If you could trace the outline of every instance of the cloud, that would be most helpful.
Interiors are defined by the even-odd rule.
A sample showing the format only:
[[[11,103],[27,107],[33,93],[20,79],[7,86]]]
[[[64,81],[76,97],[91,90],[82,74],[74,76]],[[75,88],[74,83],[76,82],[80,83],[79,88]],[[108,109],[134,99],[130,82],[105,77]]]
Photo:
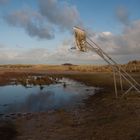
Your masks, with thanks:
[[[25,51],[18,53],[17,58],[22,62],[30,61],[30,63],[43,63],[41,62],[46,61],[47,57],[48,59],[49,54],[48,50],[45,48],[33,48],[29,49]]]
[[[129,26],[124,26],[121,34],[114,34],[108,31],[104,32],[91,32],[90,30],[90,35],[87,33],[91,39],[96,43],[106,52],[112,57],[120,63],[126,63],[131,60],[140,59],[140,20],[135,21],[131,22]],[[74,41],[70,41],[68,46],[68,41],[65,41],[62,46],[60,50],[57,50],[55,55],[53,57],[57,56],[57,60],[61,60],[61,61],[66,59],[68,61],[80,63],[92,64],[100,64],[105,62],[94,52],[83,53],[81,52],[67,52],[69,51],[65,49],[68,48],[70,48],[70,46],[74,45],[70,43]]]
[[[24,29],[28,34],[29,35],[33,37],[37,37],[43,39],[50,39],[54,38],[54,35],[53,30],[50,25],[49,25],[45,22],[43,17],[37,12],[33,11],[30,9],[21,9],[23,10],[15,11],[13,12],[8,15],[7,14],[4,18],[6,22],[7,21],[8,24],[16,27],[20,27]]]
[[[45,48],[34,48],[26,49],[26,50],[22,48],[11,48],[7,46],[8,47],[2,48],[0,48],[0,63],[3,64],[15,64],[19,63],[24,64],[39,64],[44,63],[46,62],[47,64],[49,54],[48,50]]]
[[[8,2],[10,0],[0,0],[0,4],[4,4]]]
[[[93,63],[93,59],[95,63],[98,61],[100,61],[100,57],[94,53],[90,52],[85,53],[81,53],[81,52],[76,50],[72,50],[70,49],[73,44],[74,46],[73,41],[70,37],[69,39],[64,39],[62,43],[63,44],[59,44],[61,45],[57,47],[53,52],[49,52],[48,59],[51,63],[60,64],[68,62],[71,63],[76,64],[80,63],[78,64],[84,64]]]
[[[98,54],[92,52],[84,53],[77,51],[70,50],[71,47],[74,46],[74,38],[75,37],[71,36],[73,38],[67,38],[60,44],[59,45],[55,50],[51,51],[46,48],[37,48],[23,49],[18,47],[14,49],[15,48],[11,49],[7,47],[3,44],[0,45],[0,63],[22,63],[37,64],[41,63],[56,64],[60,64],[68,62],[68,63],[81,64],[101,64],[105,62],[97,55]],[[96,32],[91,32],[90,36],[93,40],[95,42],[100,45],[100,47],[112,57],[120,63],[125,63],[131,60],[138,59],[140,59],[140,20],[136,20],[138,21],[134,21],[128,26],[124,26],[123,29],[122,33],[116,35],[108,31],[95,33]]]
[[[57,0],[39,0],[39,6],[41,14],[45,17],[53,24],[57,26],[61,29],[71,30],[73,26],[77,26],[75,25],[80,24],[80,18],[77,8],[75,6],[68,4],[70,3],[64,2],[63,3]]]
[[[35,48],[25,49],[27,50],[18,47],[14,49],[15,48],[11,48],[7,47],[3,44],[0,45],[0,63],[18,63],[39,64],[43,63],[54,64],[60,64],[68,62],[68,63],[79,64],[103,64],[104,62],[97,54],[93,52],[83,53],[76,51],[70,50],[71,47],[74,46],[74,39],[73,37],[71,38],[66,38],[55,50],[51,51],[46,48]],[[90,34],[93,41],[100,45],[100,47],[112,57],[120,63],[126,63],[131,60],[138,59],[140,59],[140,20],[136,20],[138,21],[134,21],[128,26],[124,26],[122,34],[116,35],[108,31],[106,32],[102,32]]]
[[[140,20],[136,20],[138,21],[133,21],[130,26],[124,26],[124,28],[122,34],[118,35],[115,35],[111,33],[107,33],[101,32],[103,33],[97,33],[99,34],[95,36],[97,37],[93,37],[93,40],[102,46],[103,49],[107,52],[111,54],[120,55],[125,55],[132,54],[130,55],[140,54],[140,24]]]
[[[0,49],[5,47],[5,45],[1,44],[0,45]]]
[[[125,25],[129,25],[130,21],[129,19],[129,15],[127,9],[125,7],[121,6],[117,8],[116,14],[117,18],[121,23]]]
[[[67,43],[67,40],[64,40],[64,42],[54,50],[52,51],[50,51],[46,48],[30,48],[25,50],[24,48],[11,48],[7,46],[7,47],[5,46],[4,48],[0,48],[0,63],[3,64],[40,64],[60,64],[68,62],[70,63],[77,64],[93,63],[93,62],[95,63],[101,59],[97,56],[97,55],[90,52],[88,53],[83,53],[76,51],[74,51],[74,52],[69,49],[71,45],[71,43]]]
[[[8,15],[4,17],[5,21],[12,26],[19,27],[23,28],[31,37],[37,37],[41,39],[50,39],[54,38],[56,29],[63,30],[71,31],[72,27],[80,23],[80,17],[78,12],[75,6],[71,5],[66,2],[65,3],[61,1],[57,0],[38,0],[39,6],[39,11],[35,11],[30,9],[23,9],[9,13]],[[129,21],[129,15],[127,11],[124,7],[119,7],[116,12],[117,18],[123,25],[123,29],[122,33],[116,35],[108,31],[105,31],[96,33],[90,29],[86,29],[89,35],[96,43],[100,45],[102,49],[110,55],[114,57],[122,62],[126,62],[130,59],[135,59],[140,58],[140,20],[134,21]],[[91,52],[87,53],[73,52],[67,49],[73,47],[74,44],[71,42],[75,42],[71,39],[65,39],[60,46],[52,52],[44,48],[38,48],[27,49],[26,51],[14,50],[3,49],[3,45],[0,45],[0,62],[13,63],[62,63],[66,62],[77,63],[96,63],[101,62],[100,57],[94,53]]]
[[[120,8],[119,6],[116,12],[117,19],[123,24],[122,32],[120,34],[116,34],[116,35],[109,32],[96,33],[98,34],[92,38],[102,46],[104,50],[113,55],[133,55],[140,54],[140,20],[132,21],[130,21],[129,14],[126,8],[121,6]]]
[[[13,60],[17,57],[15,57],[17,53],[16,50],[11,49],[5,46],[5,47],[0,48],[0,63],[3,64],[12,62],[12,60]]]
[[[75,6],[71,5],[66,2],[63,2],[63,3],[57,0],[38,0],[39,5],[38,6],[39,11],[36,11],[29,8],[23,9],[18,10],[10,12],[8,15],[4,16],[4,19],[9,25],[22,28],[26,31],[29,36],[33,37],[37,37],[41,39],[52,39],[55,37],[55,33],[56,29],[60,31],[71,31],[73,26],[80,24],[80,19],[79,14]]]

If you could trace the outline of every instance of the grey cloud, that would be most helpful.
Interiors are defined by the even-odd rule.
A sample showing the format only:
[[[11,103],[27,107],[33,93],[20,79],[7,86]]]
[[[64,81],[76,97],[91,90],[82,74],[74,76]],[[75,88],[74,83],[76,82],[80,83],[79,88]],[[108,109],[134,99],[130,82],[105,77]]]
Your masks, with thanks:
[[[111,35],[106,35],[102,33],[99,34],[97,38],[92,38],[101,45],[103,49],[107,51],[107,52],[111,54],[115,54],[120,55],[120,54],[124,55],[125,53],[125,55],[129,54],[133,55],[136,54],[140,54],[140,38],[139,40],[140,36],[140,20],[136,21],[135,21],[131,23],[131,26],[125,26],[122,34],[120,35],[115,35],[109,34]]]
[[[39,5],[38,6],[39,11],[34,11],[30,9],[23,9],[16,11],[14,11],[5,16],[4,15],[4,20],[10,25],[23,28],[31,37],[37,37],[41,39],[50,39],[54,38],[55,30],[58,29],[62,31],[67,30],[67,31],[71,31],[72,27],[81,23],[80,20],[79,14],[75,6],[71,5],[66,2],[64,2],[56,0],[38,0]]]
[[[0,0],[0,4],[4,4],[8,2],[10,0]]]
[[[117,8],[116,14],[117,18],[121,23],[125,25],[129,25],[130,21],[129,19],[129,15],[127,9],[125,7],[121,6]]]
[[[52,27],[45,22],[43,17],[37,12],[27,9],[25,9],[23,10],[15,11],[4,17],[4,18],[7,22],[9,24],[13,26],[20,27],[22,27],[30,36],[46,39],[50,39],[54,38],[54,33]]]
[[[69,5],[69,4],[65,2],[65,4],[63,1],[63,3],[57,0],[39,0],[39,6],[41,14],[47,18],[52,24],[56,25],[61,29],[66,29],[71,30],[72,27],[78,24],[80,24],[80,19],[79,14],[75,6]]]

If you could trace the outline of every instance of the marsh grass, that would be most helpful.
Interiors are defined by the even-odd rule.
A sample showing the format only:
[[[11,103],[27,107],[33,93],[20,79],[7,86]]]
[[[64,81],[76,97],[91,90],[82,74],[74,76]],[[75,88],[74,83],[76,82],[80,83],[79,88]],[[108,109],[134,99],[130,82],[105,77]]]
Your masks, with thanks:
[[[110,66],[106,65],[74,65],[70,64],[62,65],[49,65],[45,64],[31,65],[24,65],[18,64],[16,65],[0,65],[0,71],[10,71],[8,70],[13,71],[25,71],[29,72],[30,70],[31,74],[34,70],[34,72],[39,71],[45,71],[43,72],[48,71],[50,72],[55,71],[72,71],[89,72],[111,72],[112,70]],[[140,61],[134,60],[135,61],[131,61],[126,64],[119,65],[123,68],[124,69],[126,70],[124,71],[131,72],[140,72]]]

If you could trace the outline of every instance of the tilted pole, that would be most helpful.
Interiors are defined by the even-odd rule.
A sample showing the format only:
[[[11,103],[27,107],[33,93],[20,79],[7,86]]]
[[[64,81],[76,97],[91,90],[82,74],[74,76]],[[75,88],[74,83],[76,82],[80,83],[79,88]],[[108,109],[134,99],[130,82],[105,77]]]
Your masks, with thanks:
[[[114,86],[116,98],[118,97],[117,82],[116,76],[117,72],[119,76],[120,88],[121,86],[121,91],[123,91],[123,83],[122,78],[128,82],[131,86],[124,94],[124,95],[128,93],[128,92],[132,90],[130,89],[135,89],[136,91],[140,93],[139,87],[140,89],[140,84],[129,74],[121,67],[117,64],[117,62],[112,59],[108,54],[101,49],[99,45],[98,45],[89,38],[86,35],[85,31],[81,29],[78,27],[74,27],[75,33],[76,44],[79,50],[82,51],[86,51],[88,50],[96,52],[101,58],[111,66],[113,72]]]
[[[120,86],[122,92],[123,90],[123,86],[121,73],[119,68],[119,73],[120,81]]]

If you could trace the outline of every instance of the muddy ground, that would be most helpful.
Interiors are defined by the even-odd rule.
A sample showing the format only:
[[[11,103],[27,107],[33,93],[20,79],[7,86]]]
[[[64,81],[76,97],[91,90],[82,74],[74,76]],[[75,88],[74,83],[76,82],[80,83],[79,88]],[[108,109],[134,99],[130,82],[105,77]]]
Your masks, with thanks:
[[[47,112],[37,113],[17,116],[13,121],[9,120],[8,126],[4,121],[0,125],[0,140],[8,140],[12,139],[23,140],[140,140],[140,95],[133,92],[129,95],[128,95],[121,99],[121,93],[119,93],[119,97],[120,98],[116,99],[113,89],[112,75],[109,73],[95,73],[87,74],[83,73],[77,74],[59,74],[57,73],[52,76],[59,77],[63,76],[68,77],[86,84],[86,85],[90,85],[98,87],[103,87],[103,89],[98,92],[94,95],[83,101],[85,104],[84,106],[76,108],[70,111],[62,110],[54,110]],[[131,74],[140,82],[140,73]],[[1,85],[7,83],[8,81],[0,79]],[[1,73],[1,77],[5,77],[8,74]],[[10,135],[8,138],[5,136]],[[18,75],[23,74],[22,72]],[[127,88],[127,85],[124,87]],[[8,132],[12,132],[9,134]]]

